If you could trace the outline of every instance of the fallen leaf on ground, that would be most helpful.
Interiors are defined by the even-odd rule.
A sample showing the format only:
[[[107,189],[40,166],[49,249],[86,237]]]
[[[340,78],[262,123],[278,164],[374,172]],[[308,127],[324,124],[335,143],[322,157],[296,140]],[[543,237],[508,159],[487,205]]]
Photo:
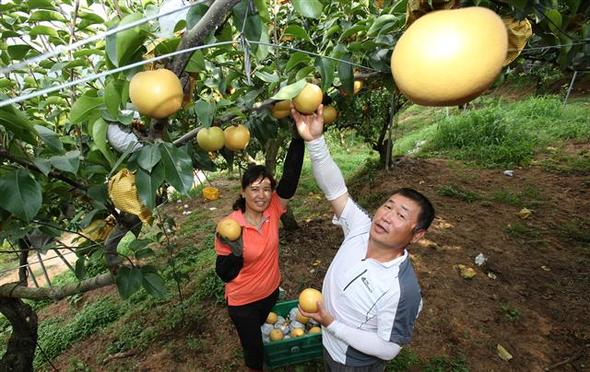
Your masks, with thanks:
[[[466,266],[462,264],[457,264],[459,265],[455,265],[455,267],[459,272],[460,276],[464,278],[465,279],[471,279],[476,275],[476,271],[472,268]]]
[[[499,357],[504,360],[507,361],[511,360],[513,357],[502,345],[498,344],[497,347],[497,352]]]
[[[522,208],[517,214],[520,218],[525,219],[529,218],[531,216],[532,212],[532,211],[526,208]]]

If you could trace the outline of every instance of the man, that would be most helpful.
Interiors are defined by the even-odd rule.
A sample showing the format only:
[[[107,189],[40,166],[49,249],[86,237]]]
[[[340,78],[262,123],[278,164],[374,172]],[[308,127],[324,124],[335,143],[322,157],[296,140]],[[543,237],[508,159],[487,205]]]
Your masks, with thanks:
[[[428,199],[415,190],[404,188],[393,193],[376,212],[372,220],[350,197],[341,172],[331,157],[323,136],[323,105],[312,115],[302,115],[292,107],[291,112],[300,135],[305,141],[311,160],[313,174],[318,184],[331,204],[335,214],[334,223],[341,225],[344,232],[344,239],[325,276],[322,290],[324,303],[318,301],[318,313],[308,313],[300,310],[303,315],[314,319],[323,325],[324,363],[327,371],[383,371],[387,360],[393,359],[399,352],[402,346],[410,341],[415,321],[422,306],[420,288],[406,248],[422,238],[434,218],[434,208]]]

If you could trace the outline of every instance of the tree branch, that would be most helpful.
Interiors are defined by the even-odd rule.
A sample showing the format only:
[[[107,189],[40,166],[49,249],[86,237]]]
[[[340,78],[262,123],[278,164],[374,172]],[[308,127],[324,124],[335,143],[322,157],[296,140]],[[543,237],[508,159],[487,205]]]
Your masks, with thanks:
[[[181,50],[198,46],[203,45],[203,42],[208,35],[224,24],[232,9],[241,0],[215,0],[205,14],[194,27],[183,36],[177,50]],[[183,84],[183,90],[186,92],[185,88],[189,80],[184,71],[193,53],[184,53],[177,56],[167,63],[166,67],[177,75]],[[167,119],[153,120],[151,124],[150,138],[154,139],[159,138],[163,138],[169,120]]]
[[[217,28],[224,24],[225,20],[228,16],[233,8],[241,0],[218,0],[213,2],[205,14],[193,28],[183,37],[177,50],[185,49],[203,45],[203,41],[207,35],[217,30]],[[174,58],[168,66],[178,77],[183,72],[191,57],[191,54],[185,53]]]
[[[45,288],[32,288],[19,285],[19,283],[10,283],[0,286],[0,297],[16,298],[36,300],[51,299],[56,301],[75,294],[82,293],[110,285],[114,283],[114,276],[110,273],[106,273],[80,282],[66,285],[61,287]]]

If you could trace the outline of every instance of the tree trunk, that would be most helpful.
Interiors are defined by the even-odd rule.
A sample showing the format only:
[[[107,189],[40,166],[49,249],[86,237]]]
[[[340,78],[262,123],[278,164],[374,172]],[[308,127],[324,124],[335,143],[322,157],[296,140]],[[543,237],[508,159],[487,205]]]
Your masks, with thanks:
[[[36,345],[38,322],[37,315],[29,305],[25,304],[22,300],[15,298],[0,297],[0,311],[10,322],[12,326],[12,333],[9,339],[6,352],[0,361],[0,371],[33,371],[33,363]]]
[[[279,151],[281,142],[279,138],[274,139],[269,139],[265,146],[265,165],[266,169],[270,171],[274,176],[276,173],[276,169],[278,153]]]
[[[292,208],[288,208],[286,212],[281,217],[281,221],[283,224],[284,229],[287,231],[293,231],[299,228],[299,226],[294,216]]]

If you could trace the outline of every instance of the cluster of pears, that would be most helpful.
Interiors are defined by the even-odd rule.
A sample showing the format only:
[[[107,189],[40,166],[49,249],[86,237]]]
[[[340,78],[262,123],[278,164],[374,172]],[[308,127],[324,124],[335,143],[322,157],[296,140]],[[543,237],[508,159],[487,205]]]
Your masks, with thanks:
[[[250,132],[248,128],[241,124],[226,127],[224,130],[219,127],[202,128],[198,131],[196,139],[198,144],[203,150],[211,152],[220,150],[224,147],[231,151],[239,151],[246,148],[250,139]]]
[[[314,113],[322,102],[323,98],[323,90],[318,86],[311,83],[306,83],[304,87],[298,95],[291,100],[283,100],[276,103],[271,110],[271,115],[277,119],[281,119],[290,115],[291,102],[299,113],[308,115]],[[324,124],[329,124],[336,120],[338,113],[336,109],[332,106],[324,106],[323,113]],[[362,82],[355,82],[355,94],[360,89]]]
[[[135,73],[130,82],[129,95],[132,103],[141,114],[157,119],[162,119],[174,114],[183,106],[183,91],[181,83],[176,74],[164,68]],[[239,151],[245,149],[250,139],[250,131],[245,125],[230,125],[224,130],[218,127],[213,127],[200,129],[197,135],[197,144],[206,151],[217,151],[224,147],[231,151]]]
[[[261,328],[263,340],[266,343],[285,339],[294,338],[321,333],[320,325],[313,319],[303,316],[300,312],[298,307],[292,307],[286,317],[281,316],[274,312],[270,312]],[[317,302],[322,300],[321,292],[312,288],[306,288],[299,294],[299,305],[305,312],[317,312]]]
[[[318,323],[314,320],[301,315],[297,307],[293,307],[287,316],[283,317],[273,312],[270,312],[265,323],[261,326],[262,336],[265,343],[278,341],[286,339],[301,337],[307,335],[317,334],[321,333],[321,329]]]

